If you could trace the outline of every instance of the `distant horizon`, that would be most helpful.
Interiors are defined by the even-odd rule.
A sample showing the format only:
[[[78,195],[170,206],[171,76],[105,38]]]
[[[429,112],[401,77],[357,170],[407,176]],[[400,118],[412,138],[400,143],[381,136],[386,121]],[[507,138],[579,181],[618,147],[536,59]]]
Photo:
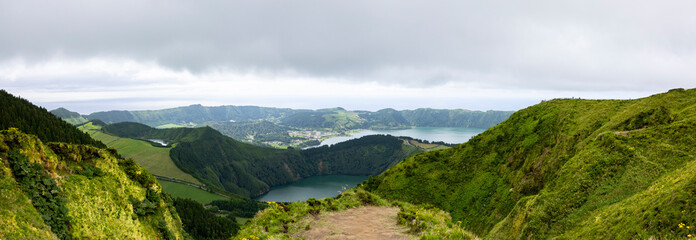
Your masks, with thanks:
[[[172,107],[159,108],[153,109],[137,109],[133,110],[125,109],[116,109],[96,111],[91,112],[87,113],[78,112],[66,107],[62,107],[49,108],[42,106],[43,107],[50,111],[56,110],[62,108],[72,112],[76,112],[82,115],[87,115],[98,112],[121,111],[154,111],[194,106],[199,105],[203,107],[224,107],[228,106],[243,107],[253,107],[270,108],[283,109],[302,110],[306,110],[315,111],[328,109],[341,108],[347,111],[365,111],[374,112],[386,109],[393,109],[397,111],[424,109],[447,110],[457,110],[478,111],[482,112],[491,111],[518,111],[516,110],[500,110],[494,109],[480,110],[476,110],[460,108],[440,108],[424,107],[414,108],[398,109],[386,107],[375,110],[353,109],[349,109],[344,107],[336,106],[336,107],[318,108],[314,109],[308,108],[276,107],[272,106],[246,105],[236,105],[232,104],[216,105],[191,104],[189,105],[184,105]]]
[[[6,90],[11,94],[27,99],[34,104],[45,108],[50,111],[62,107],[73,112],[77,112],[82,115],[86,115],[97,112],[114,111],[137,111],[158,110],[198,105],[209,107],[228,106],[252,106],[274,108],[283,108],[309,110],[316,110],[340,107],[350,111],[376,111],[389,108],[401,111],[404,110],[413,110],[421,108],[442,109],[458,109],[476,111],[516,111],[551,99],[577,98],[591,100],[621,100],[634,99],[646,97],[656,94],[667,92],[669,89],[660,92],[648,93],[644,95],[634,94],[630,96],[617,97],[613,98],[609,97],[596,97],[602,95],[595,93],[586,93],[585,95],[590,97],[582,97],[582,93],[576,93],[572,96],[561,96],[550,98],[526,99],[517,99],[505,101],[501,101],[496,99],[466,99],[467,104],[458,105],[449,102],[430,105],[420,104],[415,104],[407,106],[377,106],[371,102],[362,105],[369,105],[370,107],[360,107],[360,104],[332,105],[328,105],[322,106],[318,105],[310,106],[300,104],[293,106],[286,101],[279,101],[286,104],[266,104],[240,103],[242,104],[210,102],[200,101],[200,103],[188,103],[184,101],[161,101],[153,99],[135,99],[131,101],[84,101],[56,102],[48,101],[40,102],[13,92]],[[486,109],[480,106],[488,106]],[[469,108],[463,105],[469,105]]]

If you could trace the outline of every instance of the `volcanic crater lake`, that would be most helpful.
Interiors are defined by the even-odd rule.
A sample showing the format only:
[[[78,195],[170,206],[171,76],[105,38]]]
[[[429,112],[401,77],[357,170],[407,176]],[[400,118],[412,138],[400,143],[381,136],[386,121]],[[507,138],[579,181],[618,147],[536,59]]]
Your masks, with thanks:
[[[303,201],[313,197],[317,199],[334,197],[345,190],[354,187],[358,184],[368,179],[368,176],[334,175],[328,175],[326,176],[318,176],[306,178],[293,183],[274,187],[271,188],[269,192],[256,198],[258,201],[287,202]]]
[[[271,188],[269,192],[256,198],[260,201],[289,202],[302,201],[312,198],[319,199],[333,197],[346,189],[354,187],[363,181],[367,180],[368,176],[332,175],[320,176],[306,178],[296,182]],[[324,140],[320,146],[325,145],[330,145],[368,135],[382,134],[386,134],[394,136],[406,136],[419,139],[431,141],[442,141],[446,143],[463,143],[467,141],[472,137],[486,130],[475,128],[439,127],[416,127],[416,128],[393,130],[365,130],[353,133],[349,136],[334,137]]]

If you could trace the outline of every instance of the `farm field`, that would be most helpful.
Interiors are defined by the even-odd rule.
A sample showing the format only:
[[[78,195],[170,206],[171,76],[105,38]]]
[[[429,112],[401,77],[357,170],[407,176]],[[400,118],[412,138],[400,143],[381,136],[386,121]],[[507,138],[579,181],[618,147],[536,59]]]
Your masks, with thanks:
[[[177,167],[171,159],[169,155],[170,148],[162,147],[156,147],[145,141],[126,138],[121,138],[104,133],[98,130],[97,126],[89,126],[85,125],[83,129],[87,130],[91,137],[104,143],[109,147],[115,148],[125,158],[133,158],[135,161],[152,174],[162,176],[179,179],[197,184],[204,185],[192,176],[184,172]]]
[[[160,180],[159,182],[165,192],[169,194],[174,198],[178,197],[181,198],[188,198],[198,202],[202,204],[208,204],[215,200],[227,200],[228,198],[208,192],[204,190],[184,184],[175,182],[165,181]]]

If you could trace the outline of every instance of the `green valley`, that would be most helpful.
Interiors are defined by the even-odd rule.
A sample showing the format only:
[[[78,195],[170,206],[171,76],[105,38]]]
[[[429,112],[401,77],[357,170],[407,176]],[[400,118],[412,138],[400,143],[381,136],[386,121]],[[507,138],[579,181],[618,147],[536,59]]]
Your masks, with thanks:
[[[134,159],[144,161],[143,157],[152,155],[161,156],[160,161],[171,159],[175,164],[162,173],[171,178],[175,167],[191,175],[210,188],[217,188],[245,196],[256,196],[267,192],[270,187],[292,182],[310,176],[339,174],[362,175],[376,175],[405,158],[424,149],[410,144],[403,144],[407,141],[395,137],[378,135],[365,137],[334,145],[304,150],[266,148],[243,143],[223,135],[209,127],[193,128],[155,129],[142,124],[125,122],[104,126],[100,132],[91,129],[92,135],[107,142],[109,146],[114,146],[120,151],[128,146],[145,148],[149,153],[145,154],[133,155]],[[160,139],[170,144],[171,148],[156,147],[145,139]],[[143,167],[152,166],[153,172],[157,172],[156,167],[170,166],[161,162],[156,164],[143,162]],[[169,149],[169,159],[156,154],[163,149]],[[128,145],[116,145],[120,141],[127,141]],[[418,142],[410,138],[410,142]],[[179,175],[178,179],[185,179]]]
[[[30,103],[10,98],[12,106],[24,106],[29,111],[14,111],[3,118],[15,121],[0,133],[0,156],[3,160],[2,201],[12,203],[13,208],[0,208],[0,217],[7,226],[0,236],[46,238],[100,234],[111,236],[182,238],[189,234],[196,238],[226,238],[239,231],[235,239],[270,238],[297,238],[323,232],[329,217],[371,212],[382,212],[397,219],[396,231],[423,239],[561,239],[635,238],[644,239],[681,239],[696,235],[696,209],[693,203],[696,195],[696,90],[675,89],[668,92],[636,100],[604,100],[554,99],[520,110],[501,123],[457,146],[450,146],[404,137],[372,135],[331,145],[302,150],[267,148],[237,141],[209,127],[159,129],[133,122],[106,124],[98,120],[82,123],[78,128],[89,134],[90,138],[65,122],[55,123],[56,117],[43,110],[32,110]],[[332,198],[291,203],[262,203],[247,198],[267,192],[269,188],[308,177],[334,174],[373,175],[367,181]],[[341,109],[327,109],[328,114],[306,111],[298,118],[327,119],[345,126],[364,124],[367,115],[351,114]],[[291,129],[281,124],[294,124],[289,117],[285,122],[257,121],[234,130],[248,136],[258,133],[269,135]],[[416,113],[384,110],[380,116],[390,116],[384,123],[413,119],[437,125],[437,121]],[[44,119],[22,127],[23,120],[32,117]],[[110,213],[94,212],[97,204],[108,207]],[[158,183],[149,172],[173,181]],[[32,194],[38,185],[49,194]],[[125,228],[104,230],[114,224],[122,224]],[[22,133],[24,129],[35,132],[36,136]],[[96,225],[98,230],[86,229],[87,225]],[[48,131],[56,123],[60,130]],[[442,113],[435,111],[428,114],[435,116]],[[210,204],[207,210],[199,204]],[[130,216],[126,220],[114,216]]]

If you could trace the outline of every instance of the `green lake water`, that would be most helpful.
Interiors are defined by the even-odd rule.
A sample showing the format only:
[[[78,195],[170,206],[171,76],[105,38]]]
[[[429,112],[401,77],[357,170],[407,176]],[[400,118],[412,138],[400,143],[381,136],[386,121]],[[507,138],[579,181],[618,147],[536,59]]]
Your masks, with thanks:
[[[256,198],[257,200],[262,201],[287,202],[303,201],[312,198],[319,199],[333,197],[344,190],[355,186],[368,178],[368,176],[333,175],[332,175],[320,176],[306,178],[296,182],[289,184],[274,187],[267,193]]]

